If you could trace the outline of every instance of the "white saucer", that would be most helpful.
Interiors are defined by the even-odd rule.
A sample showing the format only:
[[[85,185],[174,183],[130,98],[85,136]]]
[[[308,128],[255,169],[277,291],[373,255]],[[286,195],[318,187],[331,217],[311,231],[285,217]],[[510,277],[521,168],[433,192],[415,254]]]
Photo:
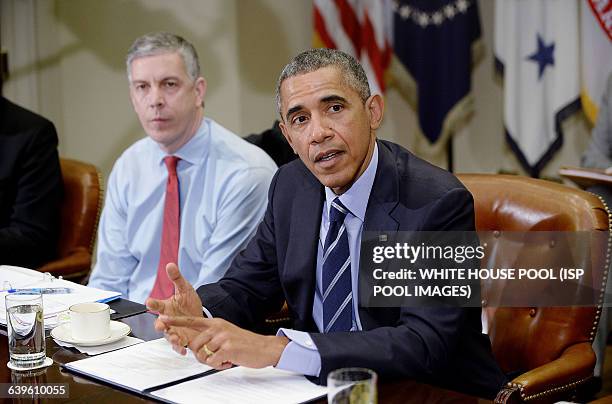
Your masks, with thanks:
[[[51,332],[51,336],[59,341],[73,345],[86,346],[96,346],[108,344],[116,341],[128,335],[131,331],[130,325],[117,321],[110,321],[110,336],[106,338],[97,340],[87,341],[76,340],[71,337],[71,323],[65,323],[54,328]]]
[[[50,366],[53,364],[53,360],[51,358],[47,357],[46,357],[43,362],[39,365],[34,367],[19,367],[9,361],[7,364],[7,367],[13,370],[18,371],[25,371],[34,370]]]

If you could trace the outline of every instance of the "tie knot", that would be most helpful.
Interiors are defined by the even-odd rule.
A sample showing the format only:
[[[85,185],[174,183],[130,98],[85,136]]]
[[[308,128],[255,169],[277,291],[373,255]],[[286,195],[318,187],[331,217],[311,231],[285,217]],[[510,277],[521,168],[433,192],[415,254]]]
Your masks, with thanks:
[[[164,159],[167,169],[170,174],[176,175],[176,169],[178,162],[180,158],[176,156],[166,156]]]
[[[345,218],[349,211],[341,202],[338,197],[333,200],[331,204],[330,215],[330,222],[343,222]]]

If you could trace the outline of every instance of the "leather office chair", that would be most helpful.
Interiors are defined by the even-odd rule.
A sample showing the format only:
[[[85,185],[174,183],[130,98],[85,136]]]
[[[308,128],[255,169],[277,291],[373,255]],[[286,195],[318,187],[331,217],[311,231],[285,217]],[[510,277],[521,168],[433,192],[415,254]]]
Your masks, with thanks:
[[[62,276],[66,279],[70,279],[78,282],[85,278],[89,273],[91,269],[92,254],[102,205],[103,192],[101,175],[94,165],[74,160],[61,158],[60,162],[64,187],[64,195],[61,210],[61,230],[59,242],[57,259],[42,266],[38,271],[49,272],[55,276]]]
[[[518,402],[550,402],[565,398],[571,398],[577,388],[591,377],[595,363],[595,355],[591,347],[602,307],[584,307],[498,307],[489,318],[489,332],[495,357],[504,372],[518,375],[501,390],[496,399],[497,403]],[[466,174],[457,176],[474,195],[477,229],[485,231],[576,231],[585,230],[608,231],[610,226],[608,211],[604,203],[593,194],[546,181],[516,176],[484,174]],[[585,280],[597,285],[597,294],[604,291],[609,261],[603,254],[594,254],[591,260],[594,279]],[[559,253],[553,248],[543,246],[539,252],[545,259]],[[609,240],[603,235],[604,242],[591,246],[610,253]],[[482,295],[493,292],[483,284]]]

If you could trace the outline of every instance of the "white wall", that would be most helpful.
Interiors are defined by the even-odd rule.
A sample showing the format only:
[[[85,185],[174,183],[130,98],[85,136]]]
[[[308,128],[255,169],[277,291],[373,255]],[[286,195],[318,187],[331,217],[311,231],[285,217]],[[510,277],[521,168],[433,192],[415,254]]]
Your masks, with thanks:
[[[274,89],[276,78],[283,65],[296,53],[310,46],[312,34],[312,3],[306,0],[181,0],[169,2],[161,0],[1,0],[2,42],[9,52],[11,77],[3,89],[6,97],[46,116],[55,122],[60,135],[60,153],[64,156],[89,161],[100,167],[106,176],[120,153],[143,134],[129,101],[124,61],[126,51],[136,37],[149,31],[166,30],[183,35],[194,44],[200,55],[203,72],[209,83],[205,113],[241,135],[258,132],[270,127],[275,118]],[[518,171],[518,165],[505,146],[501,122],[501,87],[494,79],[492,65],[493,1],[480,0],[480,8],[486,54],[473,76],[476,112],[469,124],[454,138],[455,171],[460,172],[496,172],[501,169]],[[378,136],[396,141],[414,150],[418,142],[414,135],[415,116],[396,91],[392,90],[386,96],[386,118]],[[564,148],[543,172],[555,177],[559,165],[576,164],[589,139],[582,119],[568,125]],[[428,159],[444,167],[447,159],[442,155]]]

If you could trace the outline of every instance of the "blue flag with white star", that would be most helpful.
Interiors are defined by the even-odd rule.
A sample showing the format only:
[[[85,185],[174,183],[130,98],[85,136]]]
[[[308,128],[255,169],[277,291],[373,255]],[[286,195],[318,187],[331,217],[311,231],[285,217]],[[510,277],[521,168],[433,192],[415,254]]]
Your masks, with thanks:
[[[473,102],[471,92],[471,71],[482,55],[483,48],[477,0],[396,0],[394,4],[394,57],[391,64],[391,82],[409,102],[418,114],[419,132],[426,140],[426,148],[434,152],[442,146],[456,130],[473,113]]]
[[[580,109],[578,1],[574,0],[558,1],[554,0],[525,1],[521,0],[495,0],[495,35],[494,42],[496,71],[503,79],[503,121],[507,143],[526,172],[536,178],[563,143],[562,122]]]

